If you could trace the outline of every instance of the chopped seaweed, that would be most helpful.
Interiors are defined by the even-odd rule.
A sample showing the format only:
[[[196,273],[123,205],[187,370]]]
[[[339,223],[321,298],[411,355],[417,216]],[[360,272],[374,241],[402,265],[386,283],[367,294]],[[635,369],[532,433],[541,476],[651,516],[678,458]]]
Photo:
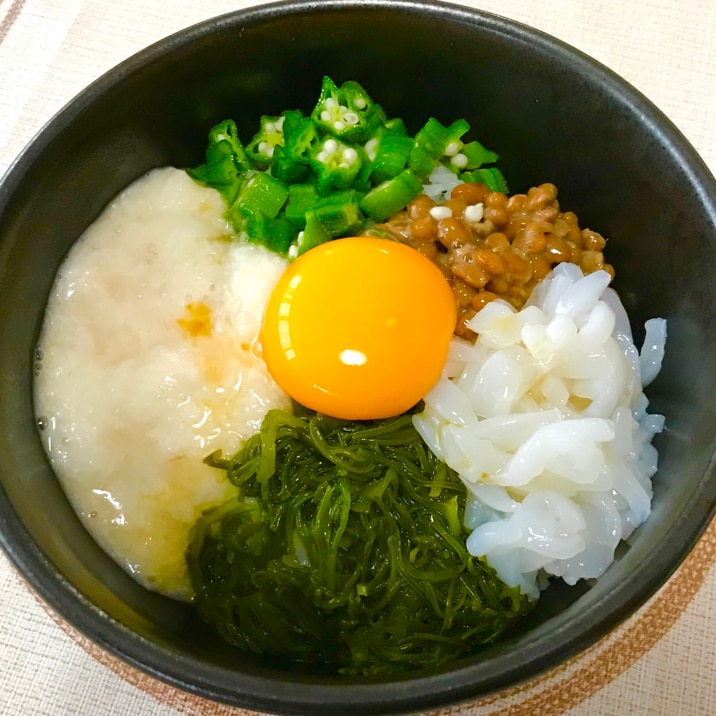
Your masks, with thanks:
[[[206,463],[224,470],[237,489],[237,497],[205,514],[194,526],[187,556],[199,613],[230,643],[259,654],[310,664],[328,664],[345,674],[365,675],[384,674],[439,665],[477,650],[479,645],[493,642],[531,609],[534,603],[500,581],[489,566],[466,552],[463,522],[466,489],[455,473],[429,451],[413,426],[410,415],[368,422],[343,421],[298,408],[295,415],[282,410],[270,410],[257,433],[230,459],[213,453]]]

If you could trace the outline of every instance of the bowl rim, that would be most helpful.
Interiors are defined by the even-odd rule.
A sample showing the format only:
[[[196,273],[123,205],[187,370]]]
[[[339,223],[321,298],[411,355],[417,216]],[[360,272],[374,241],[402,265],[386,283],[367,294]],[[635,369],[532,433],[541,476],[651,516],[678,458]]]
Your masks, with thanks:
[[[380,679],[326,683],[326,679],[303,677],[272,678],[242,674],[173,653],[115,621],[75,588],[50,562],[22,524],[4,490],[0,486],[0,544],[29,586],[60,616],[102,648],[145,673],[194,694],[241,707],[285,713],[344,714],[394,713],[428,709],[485,695],[533,677],[592,644],[635,611],[669,578],[707,527],[716,509],[716,480],[712,479],[716,458],[712,457],[693,494],[689,497],[662,538],[648,575],[638,569],[605,598],[576,614],[569,624],[525,643],[519,655],[499,653],[483,663],[456,666],[447,671]],[[376,11],[415,16],[472,26],[516,42],[539,45],[544,54],[567,61],[599,88],[628,108],[660,141],[664,149],[679,162],[710,219],[716,236],[716,182],[709,169],[677,127],[648,99],[619,75],[579,50],[547,34],[516,21],[466,6],[426,0],[286,0],[224,13],[171,34],[119,63],[85,88],[47,121],[10,165],[0,183],[0,215],[4,210],[28,170],[57,136],[104,93],[151,62],[216,31],[259,24],[267,20],[302,15]],[[621,609],[604,614],[603,604],[617,602]],[[716,437],[709,453],[714,456]]]

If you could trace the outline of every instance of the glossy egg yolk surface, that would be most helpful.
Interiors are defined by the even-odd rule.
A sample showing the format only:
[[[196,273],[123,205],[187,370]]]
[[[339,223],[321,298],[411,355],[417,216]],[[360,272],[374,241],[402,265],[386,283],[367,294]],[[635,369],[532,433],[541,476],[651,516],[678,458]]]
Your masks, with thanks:
[[[262,330],[263,357],[271,374],[282,389],[302,405],[324,414],[346,419],[374,419],[398,415],[415,405],[437,381],[445,361],[456,320],[456,308],[452,290],[437,266],[411,247],[381,238],[361,237],[333,240],[310,250],[293,262],[282,275],[268,302]]]

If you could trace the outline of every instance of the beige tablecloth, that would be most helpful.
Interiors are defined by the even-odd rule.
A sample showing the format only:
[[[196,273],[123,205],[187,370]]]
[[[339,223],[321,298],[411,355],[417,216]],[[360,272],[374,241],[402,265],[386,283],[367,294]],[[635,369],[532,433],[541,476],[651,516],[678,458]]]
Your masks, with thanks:
[[[514,690],[442,713],[458,716],[508,715],[513,716],[618,716],[632,715],[695,716],[716,714],[716,526],[714,522],[687,561],[661,591],[631,619],[595,647],[560,668]],[[79,90],[121,60],[150,43],[199,20],[256,3],[237,0],[0,0],[0,173],[41,125]],[[716,1],[704,0],[463,0],[463,4],[502,14],[534,26],[571,43],[621,74],[668,114],[716,173]],[[5,557],[0,554],[0,714],[9,716],[63,714],[112,715],[238,714],[242,712],[200,700],[155,681],[96,649],[69,627],[58,622],[25,587]]]

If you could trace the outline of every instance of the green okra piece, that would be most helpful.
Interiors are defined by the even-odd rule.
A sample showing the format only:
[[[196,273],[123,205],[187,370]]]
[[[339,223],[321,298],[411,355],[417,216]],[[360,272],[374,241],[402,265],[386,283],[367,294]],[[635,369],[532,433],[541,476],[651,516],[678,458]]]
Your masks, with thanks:
[[[412,170],[406,168],[397,176],[380,184],[365,195],[360,202],[359,207],[375,221],[384,221],[394,213],[403,208],[422,191],[422,184]]]

